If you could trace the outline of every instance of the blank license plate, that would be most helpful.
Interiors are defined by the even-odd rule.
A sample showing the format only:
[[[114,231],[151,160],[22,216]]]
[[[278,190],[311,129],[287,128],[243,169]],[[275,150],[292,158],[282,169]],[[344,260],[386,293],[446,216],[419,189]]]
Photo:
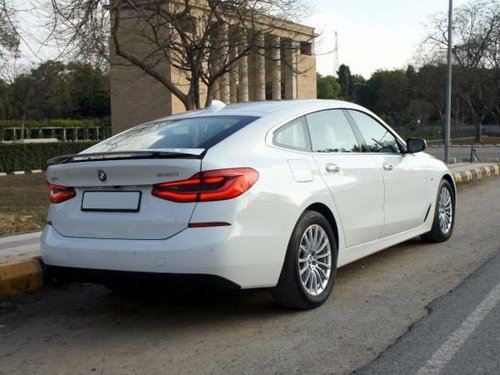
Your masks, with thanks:
[[[81,211],[104,211],[127,212],[135,212],[139,211],[141,192],[137,191],[104,192],[100,191],[99,192],[93,191],[86,191],[83,195]]]

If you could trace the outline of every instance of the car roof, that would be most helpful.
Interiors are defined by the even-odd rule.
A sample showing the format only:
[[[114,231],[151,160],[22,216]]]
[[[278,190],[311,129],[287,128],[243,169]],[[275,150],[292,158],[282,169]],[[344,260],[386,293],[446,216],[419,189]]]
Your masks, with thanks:
[[[173,115],[162,118],[154,121],[177,119],[192,117],[197,117],[229,115],[244,115],[262,117],[273,113],[285,111],[290,114],[294,112],[302,112],[307,109],[316,110],[331,108],[346,108],[367,110],[353,103],[336,100],[310,99],[295,99],[297,100],[265,101],[246,102],[230,104],[225,104],[215,100],[210,107]]]

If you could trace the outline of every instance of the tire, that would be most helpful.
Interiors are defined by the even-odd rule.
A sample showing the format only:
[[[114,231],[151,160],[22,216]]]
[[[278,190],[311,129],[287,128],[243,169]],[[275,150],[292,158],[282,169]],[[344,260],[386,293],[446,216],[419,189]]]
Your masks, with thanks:
[[[309,309],[317,307],[326,301],[332,290],[335,278],[337,261],[337,246],[332,229],[325,217],[315,211],[305,211],[299,219],[294,229],[289,242],[280,278],[277,286],[271,290],[274,299],[278,304],[288,308],[301,309]],[[310,241],[316,238],[314,242]]]
[[[455,223],[456,212],[455,209],[455,196],[454,191],[450,183],[443,179],[440,183],[436,200],[433,222],[431,230],[420,237],[429,242],[443,242],[448,240],[452,235]]]

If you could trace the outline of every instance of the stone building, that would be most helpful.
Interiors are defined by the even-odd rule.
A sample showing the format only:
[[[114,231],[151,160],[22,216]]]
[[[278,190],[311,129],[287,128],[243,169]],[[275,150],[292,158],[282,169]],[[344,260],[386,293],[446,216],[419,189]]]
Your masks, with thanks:
[[[213,86],[213,97],[226,103],[232,103],[249,101],[316,98],[316,60],[314,54],[314,29],[300,24],[282,21],[266,27],[266,32],[259,35],[261,47],[254,50],[247,56],[242,57],[230,68],[229,72],[217,79]],[[138,124],[164,116],[186,111],[184,104],[160,83],[135,66],[123,63],[123,59],[113,56],[111,66],[111,100],[113,133],[119,132]],[[183,72],[165,63],[162,74],[168,75],[178,88],[185,92],[189,89],[189,84]],[[128,45],[135,44],[133,48],[142,48],[138,39],[131,38]],[[226,26],[221,32],[235,33]],[[202,95],[206,97],[206,90],[202,90]],[[229,57],[234,52],[228,50]]]

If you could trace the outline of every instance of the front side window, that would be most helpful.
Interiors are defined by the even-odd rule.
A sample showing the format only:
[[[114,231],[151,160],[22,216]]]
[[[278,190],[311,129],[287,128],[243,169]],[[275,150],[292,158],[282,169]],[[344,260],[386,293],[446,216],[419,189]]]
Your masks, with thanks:
[[[311,139],[312,148],[313,152],[361,152],[359,144],[349,123],[342,110],[326,110],[307,115],[306,117]]]
[[[278,146],[290,149],[302,151],[309,151],[309,147],[307,139],[307,135],[305,119],[302,117],[292,121],[286,125],[285,125],[276,131],[273,138],[273,143]]]
[[[355,122],[365,141],[365,152],[392,153],[399,153],[400,149],[397,141],[394,135],[390,131],[377,121],[375,119],[364,113],[357,111],[350,110],[349,113]]]
[[[199,117],[175,119],[155,122],[137,126],[117,135],[90,148],[84,152],[88,153],[132,151],[154,149],[183,148],[209,148],[242,128],[258,118],[251,116],[211,116],[209,117]]]

